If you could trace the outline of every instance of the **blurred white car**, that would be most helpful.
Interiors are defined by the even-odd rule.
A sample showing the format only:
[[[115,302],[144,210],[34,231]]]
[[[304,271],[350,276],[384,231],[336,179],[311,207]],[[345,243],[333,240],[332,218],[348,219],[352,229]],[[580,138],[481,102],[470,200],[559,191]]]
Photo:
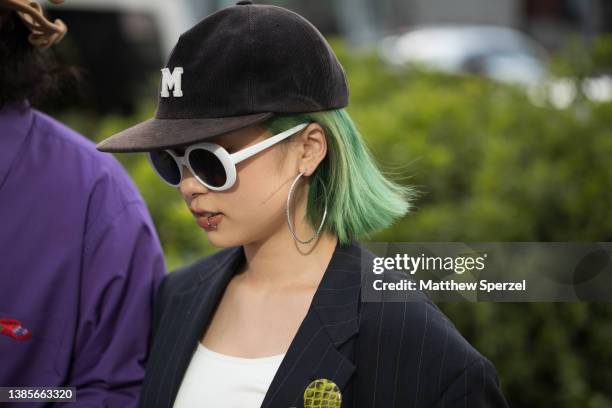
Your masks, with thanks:
[[[503,82],[513,82],[525,84],[535,84],[546,75],[546,61],[548,54],[544,48],[526,35],[512,28],[488,25],[443,25],[418,26],[404,33],[383,38],[379,49],[382,57],[388,64],[401,65],[412,63],[420,64],[430,68],[452,73],[476,73]]]
[[[548,53],[545,48],[528,36],[512,28],[488,25],[445,25],[418,26],[402,34],[385,37],[381,42],[379,52],[383,60],[393,66],[403,66],[409,64],[416,64],[427,68],[455,74],[470,73],[477,74],[500,82],[517,84],[525,87],[532,102],[540,106],[548,105],[560,109],[569,107],[575,101],[579,91],[592,102],[601,103],[612,101],[612,78],[606,75],[592,78],[586,78],[579,82],[576,78],[555,78],[550,75],[547,68]]]

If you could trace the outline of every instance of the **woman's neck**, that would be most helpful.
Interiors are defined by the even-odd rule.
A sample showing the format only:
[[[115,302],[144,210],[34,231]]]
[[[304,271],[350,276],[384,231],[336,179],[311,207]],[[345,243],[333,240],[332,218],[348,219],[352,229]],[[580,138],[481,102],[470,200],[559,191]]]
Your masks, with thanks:
[[[243,283],[264,289],[281,289],[285,287],[303,286],[316,288],[322,278],[335,250],[337,243],[337,237],[332,234],[321,234],[314,242],[305,245],[297,243],[290,237],[274,237],[263,243],[245,244],[244,248],[246,260],[241,271]]]

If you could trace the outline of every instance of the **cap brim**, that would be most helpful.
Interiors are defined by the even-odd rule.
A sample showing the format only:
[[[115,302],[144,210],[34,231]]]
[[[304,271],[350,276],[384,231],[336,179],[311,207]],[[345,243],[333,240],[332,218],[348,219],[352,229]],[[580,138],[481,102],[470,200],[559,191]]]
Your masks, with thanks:
[[[180,146],[202,141],[209,138],[262,122],[273,116],[272,112],[260,113],[233,117],[198,119],[162,119],[152,118],[120,132],[104,140],[96,145],[97,150],[105,152],[143,152]]]

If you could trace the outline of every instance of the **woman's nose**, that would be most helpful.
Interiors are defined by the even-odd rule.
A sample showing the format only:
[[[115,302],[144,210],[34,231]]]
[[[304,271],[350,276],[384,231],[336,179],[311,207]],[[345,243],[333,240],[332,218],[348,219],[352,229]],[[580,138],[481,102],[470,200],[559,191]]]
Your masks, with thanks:
[[[198,181],[190,171],[187,167],[183,166],[183,176],[181,181],[179,185],[179,190],[181,194],[185,200],[190,199],[195,195],[200,194],[204,194],[208,192],[208,188]]]

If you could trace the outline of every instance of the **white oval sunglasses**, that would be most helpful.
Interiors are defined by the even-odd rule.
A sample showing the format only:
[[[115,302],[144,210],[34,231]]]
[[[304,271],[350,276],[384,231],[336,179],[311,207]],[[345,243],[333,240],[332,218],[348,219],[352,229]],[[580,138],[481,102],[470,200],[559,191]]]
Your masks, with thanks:
[[[227,190],[233,186],[237,178],[236,164],[268,148],[305,128],[310,123],[303,123],[232,154],[218,144],[203,142],[190,145],[185,151],[184,156],[179,156],[173,151],[169,149],[149,152],[147,156],[152,167],[162,180],[171,186],[175,187],[179,186],[183,176],[183,166],[187,167],[197,180],[209,189],[217,191]]]

